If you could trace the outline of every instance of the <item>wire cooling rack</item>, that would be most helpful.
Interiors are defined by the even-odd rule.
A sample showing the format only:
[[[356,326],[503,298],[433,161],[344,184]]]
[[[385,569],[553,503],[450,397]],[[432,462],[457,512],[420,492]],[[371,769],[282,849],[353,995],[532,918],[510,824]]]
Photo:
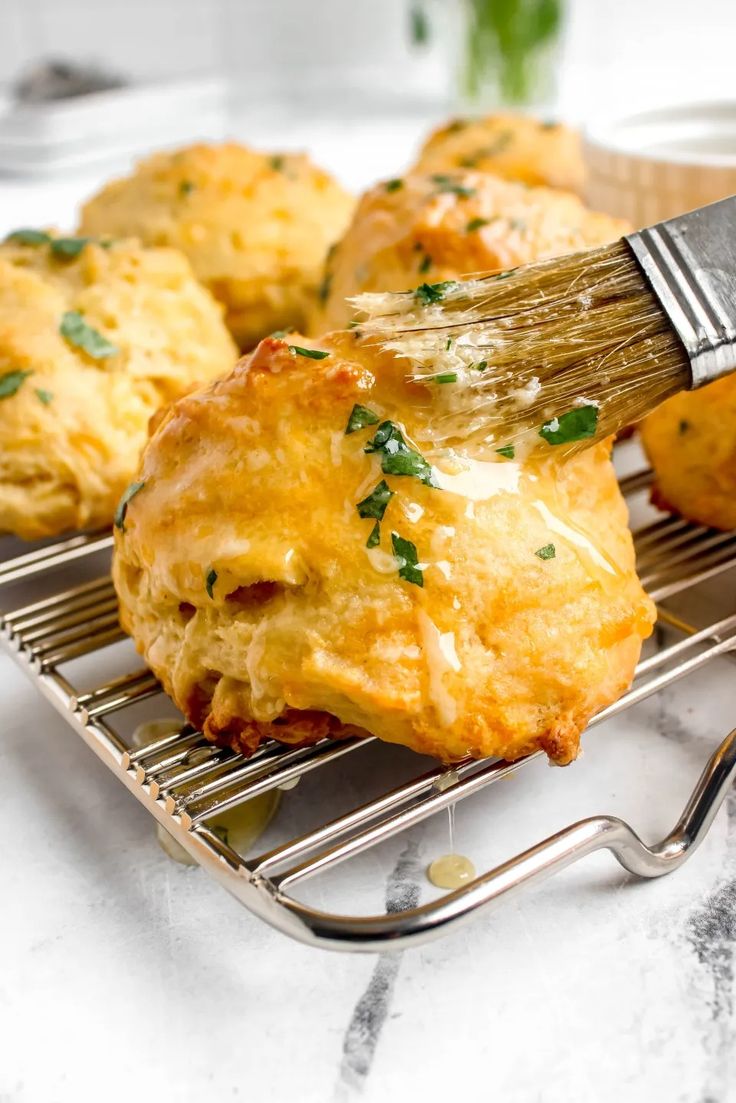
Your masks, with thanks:
[[[124,637],[118,623],[115,597],[107,567],[112,537],[105,531],[61,540],[22,554],[9,554],[0,565],[0,638],[18,663],[102,760],[188,852],[250,910],[286,934],[309,944],[352,950],[394,949],[433,938],[500,900],[600,849],[610,849],[624,868],[641,877],[657,877],[680,866],[702,841],[736,773],[736,729],[711,757],[674,829],[658,845],[646,847],[626,821],[608,816],[594,816],[572,824],[437,899],[403,910],[371,915],[338,914],[309,905],[294,894],[301,883],[380,846],[432,816],[526,768],[540,753],[513,764],[495,760],[461,762],[451,769],[434,765],[301,834],[284,838],[266,853],[242,855],[214,829],[214,818],[260,794],[291,785],[313,771],[326,771],[344,756],[365,755],[374,739],[327,740],[301,749],[268,742],[252,758],[212,745],[189,725],[142,747],[120,734],[120,718],[163,692],[153,674],[144,667],[120,674],[115,648]],[[661,515],[635,532],[640,574],[657,605],[663,645],[640,662],[631,691],[592,720],[594,727],[736,650],[736,613],[701,623],[672,609],[670,599],[685,596],[695,608],[703,585],[736,569],[736,532],[726,534]],[[651,475],[641,470],[621,481],[630,504],[646,494]],[[76,673],[82,659],[97,673],[91,689],[82,686]],[[19,589],[37,599],[14,608],[12,599]],[[428,762],[410,755],[413,765]]]

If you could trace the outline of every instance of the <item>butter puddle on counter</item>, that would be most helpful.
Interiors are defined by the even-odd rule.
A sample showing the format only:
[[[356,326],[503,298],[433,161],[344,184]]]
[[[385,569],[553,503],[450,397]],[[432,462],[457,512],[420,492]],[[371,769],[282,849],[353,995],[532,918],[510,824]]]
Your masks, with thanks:
[[[220,815],[217,822],[208,826],[224,842],[242,854],[246,853],[266,828],[275,814],[280,802],[280,792],[271,791],[256,796],[244,804]],[[179,732],[186,722],[181,717],[177,719],[163,718],[142,723],[134,730],[131,741],[133,747],[138,748]],[[156,834],[158,843],[167,856],[183,866],[198,866],[197,860],[160,824],[156,824]],[[196,747],[187,752],[185,762],[193,766],[205,761],[217,750],[213,747]]]

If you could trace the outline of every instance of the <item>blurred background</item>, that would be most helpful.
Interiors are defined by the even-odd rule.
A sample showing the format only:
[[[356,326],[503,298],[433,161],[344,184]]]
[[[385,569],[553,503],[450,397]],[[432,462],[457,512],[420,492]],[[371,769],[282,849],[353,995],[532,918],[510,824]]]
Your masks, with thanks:
[[[308,148],[318,160],[354,189],[407,163],[422,131],[451,112],[483,112],[508,104],[536,109],[574,122],[666,103],[728,97],[733,85],[734,0],[476,0],[149,0],[0,0],[0,173],[20,180],[81,170],[93,172],[96,164],[127,161],[145,150],[199,138],[230,136],[274,148]],[[51,111],[22,105],[79,90],[79,71],[68,66],[81,67],[91,86],[124,85],[127,93],[92,111],[79,98],[59,100]],[[64,212],[62,183],[58,201]]]

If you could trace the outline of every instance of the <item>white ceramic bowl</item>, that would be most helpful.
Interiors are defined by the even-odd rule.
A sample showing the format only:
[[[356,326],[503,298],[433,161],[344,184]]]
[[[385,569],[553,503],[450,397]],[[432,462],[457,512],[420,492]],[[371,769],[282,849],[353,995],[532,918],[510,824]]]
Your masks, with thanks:
[[[584,151],[587,167],[586,199],[591,207],[629,220],[635,228],[643,227],[736,193],[736,101],[721,101],[668,107],[589,125],[584,132]]]

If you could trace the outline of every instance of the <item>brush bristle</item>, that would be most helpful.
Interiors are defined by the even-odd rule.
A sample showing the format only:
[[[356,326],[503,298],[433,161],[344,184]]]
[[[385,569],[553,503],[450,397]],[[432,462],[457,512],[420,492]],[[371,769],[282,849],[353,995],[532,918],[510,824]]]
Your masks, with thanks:
[[[474,440],[526,450],[556,446],[559,454],[576,450],[636,422],[662,401],[689,384],[688,357],[624,240],[612,245],[481,278],[424,286],[408,293],[359,295],[353,302],[367,317],[360,329],[409,362],[407,376],[436,387],[437,414],[432,427],[434,439],[445,442]]]

